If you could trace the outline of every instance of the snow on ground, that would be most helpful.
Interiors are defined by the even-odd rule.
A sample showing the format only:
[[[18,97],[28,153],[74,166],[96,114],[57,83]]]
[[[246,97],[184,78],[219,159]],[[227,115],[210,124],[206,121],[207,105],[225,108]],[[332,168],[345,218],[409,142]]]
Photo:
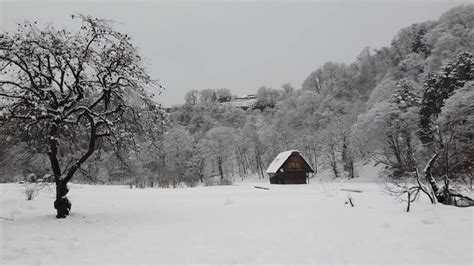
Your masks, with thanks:
[[[165,189],[131,189],[125,186],[96,186],[73,184],[69,194],[73,204],[72,214],[65,220],[54,219],[53,193],[42,192],[33,201],[25,201],[21,184],[0,184],[0,217],[13,217],[14,221],[0,219],[0,265],[23,263],[32,264],[137,264],[201,263],[205,264],[270,263],[388,264],[412,263],[419,264],[460,264],[473,265],[473,208],[460,208],[429,204],[425,199],[415,203],[410,213],[404,212],[405,204],[383,193],[381,185],[373,183],[312,182],[308,185],[269,185],[266,180],[258,183],[243,182],[232,186]],[[364,193],[352,193],[340,190],[341,188],[362,189]],[[349,193],[354,200],[355,208],[345,204]],[[254,185],[265,186],[271,190],[255,189]]]

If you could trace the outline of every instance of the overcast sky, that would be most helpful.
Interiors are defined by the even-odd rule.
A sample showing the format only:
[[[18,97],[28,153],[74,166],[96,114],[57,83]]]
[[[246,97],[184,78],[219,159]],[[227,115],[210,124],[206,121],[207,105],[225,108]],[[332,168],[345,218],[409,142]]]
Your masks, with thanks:
[[[185,94],[189,89],[230,88],[234,94],[239,95],[256,92],[259,86],[264,85],[279,88],[281,84],[289,82],[298,88],[306,77],[326,61],[353,62],[362,49],[367,46],[378,48],[389,45],[392,38],[400,29],[413,23],[437,19],[444,11],[463,3],[472,3],[472,1],[449,0],[443,1],[409,1],[405,0],[355,1],[207,1],[120,1],[97,0],[93,1],[1,1],[1,26],[2,31],[15,31],[15,23],[25,19],[41,22],[52,22],[59,26],[68,26],[71,22],[71,13],[82,13],[116,21],[117,28],[130,34],[142,55],[147,59],[150,73],[168,88],[156,99],[166,106],[183,103]]]

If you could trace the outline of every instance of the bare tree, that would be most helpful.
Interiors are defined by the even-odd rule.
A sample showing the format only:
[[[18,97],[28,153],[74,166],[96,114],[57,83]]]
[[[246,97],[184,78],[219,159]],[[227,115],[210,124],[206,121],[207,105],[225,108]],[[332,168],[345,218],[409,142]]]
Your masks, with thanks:
[[[290,84],[292,83],[285,83],[281,85],[282,90],[283,90],[285,95],[287,95],[295,91],[295,88]]]
[[[389,194],[393,196],[398,197],[403,201],[407,202],[407,207],[406,211],[409,212],[411,207],[411,203],[417,200],[421,192],[425,194],[430,200],[434,205],[436,202],[435,195],[433,195],[432,191],[422,180],[418,169],[417,162],[413,153],[412,152],[411,157],[415,164],[415,170],[413,173],[413,177],[409,176],[395,179],[391,178],[386,186],[386,190]],[[406,194],[406,200],[402,198]],[[426,174],[426,167],[424,171]]]
[[[191,105],[196,105],[198,102],[199,91],[195,89],[187,92],[185,96],[185,103]]]
[[[66,218],[72,206],[66,195],[69,191],[67,184],[93,153],[108,145],[118,153],[134,146],[136,133],[153,133],[153,128],[146,130],[142,125],[160,125],[164,117],[160,107],[150,100],[149,91],[160,85],[148,75],[136,50],[130,41],[130,37],[114,30],[107,21],[81,15],[73,15],[72,19],[79,19],[81,29],[72,32],[50,26],[40,29],[34,23],[26,22],[18,25],[18,32],[13,34],[6,33],[0,36],[0,69],[2,73],[0,84],[0,97],[5,101],[0,106],[0,121],[17,126],[18,134],[24,134],[30,145],[39,151],[48,155],[56,186],[56,199],[53,205],[57,211],[57,218]],[[160,123],[140,123],[144,119],[151,119]]]
[[[224,182],[225,172],[226,174],[225,168],[226,164],[230,162],[233,154],[234,154],[235,140],[235,133],[232,128],[220,126],[221,127],[216,127],[207,132],[205,138],[202,139],[202,151],[207,155],[209,160],[216,163],[218,172],[222,183]]]
[[[433,168],[435,164],[444,153],[449,158],[449,147],[453,139],[454,132],[450,132],[452,134],[444,138],[440,132],[439,127],[436,127],[436,133],[437,137],[435,139],[437,143],[437,147],[435,147],[435,153],[431,157],[427,163],[424,169],[424,175],[425,179],[430,185],[434,199],[443,204],[448,205],[452,205],[462,207],[474,206],[474,200],[468,196],[464,195],[455,189],[451,183],[451,180],[449,171],[446,171],[443,176],[443,185],[441,188],[438,184],[432,173]],[[447,158],[446,158],[442,164],[450,163]],[[449,166],[446,168],[449,169]]]

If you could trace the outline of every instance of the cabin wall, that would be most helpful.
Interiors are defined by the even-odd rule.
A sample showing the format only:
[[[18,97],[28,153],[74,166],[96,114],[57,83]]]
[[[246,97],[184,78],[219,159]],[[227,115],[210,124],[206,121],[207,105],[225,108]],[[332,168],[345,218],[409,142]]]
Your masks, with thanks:
[[[292,154],[283,165],[282,169],[283,167],[284,172],[301,172],[299,171],[307,172],[308,170],[304,161],[301,156],[294,154]]]
[[[270,177],[270,183],[273,184],[307,184],[307,181],[306,172],[297,171],[292,171],[294,172],[278,173]]]

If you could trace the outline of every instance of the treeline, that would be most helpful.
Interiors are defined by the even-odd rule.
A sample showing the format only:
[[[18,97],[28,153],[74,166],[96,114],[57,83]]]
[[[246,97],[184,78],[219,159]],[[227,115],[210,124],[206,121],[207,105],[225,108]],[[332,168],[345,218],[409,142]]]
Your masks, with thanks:
[[[112,152],[102,154],[84,167],[84,177],[89,176],[94,180],[109,183],[134,180],[136,184],[167,187],[183,184],[193,186],[201,182],[210,184],[216,180],[226,184],[233,178],[243,178],[251,174],[257,174],[263,179],[266,167],[279,152],[292,149],[299,149],[317,171],[323,168],[330,169],[333,177],[356,178],[354,162],[371,160],[386,165],[386,175],[395,178],[407,176],[414,172],[417,166],[421,169],[435,154],[439,154],[433,166],[433,176],[454,182],[465,182],[472,178],[474,157],[473,139],[474,93],[473,87],[474,73],[474,4],[450,9],[437,20],[414,24],[401,30],[394,38],[389,46],[378,49],[364,48],[353,64],[328,62],[308,75],[299,89],[285,83],[281,88],[260,87],[256,92],[258,100],[257,108],[247,110],[219,104],[232,99],[233,95],[228,89],[190,90],[185,97],[185,104],[170,108],[167,128],[156,141],[140,143],[141,151],[129,155],[126,161],[118,161]],[[47,173],[47,167],[43,170],[38,162],[46,159],[20,144],[3,149],[1,154],[2,176],[12,178],[21,168],[24,176],[27,172]],[[32,156],[29,161],[20,156]]]
[[[204,155],[203,160],[209,174],[229,175],[255,173],[263,176],[263,170],[279,151],[297,149],[305,154],[316,169],[329,168],[335,177],[355,178],[354,161],[370,159],[387,166],[386,174],[392,177],[402,177],[414,172],[417,164],[420,168],[428,161],[432,154],[441,149],[445,153],[432,170],[438,176],[448,175],[452,179],[460,181],[470,180],[472,173],[473,152],[472,137],[472,102],[473,58],[473,29],[474,5],[456,7],[442,15],[439,20],[415,24],[401,30],[394,38],[390,46],[373,50],[365,47],[352,65],[328,62],[310,74],[303,83],[301,89],[295,89],[287,83],[279,89],[261,87],[257,92],[259,108],[247,111],[215,105],[212,101],[189,101],[188,95],[207,95],[213,90],[192,91],[186,96],[186,104],[171,109],[171,119],[174,130],[178,129],[193,139],[194,147],[207,147],[210,151],[223,150],[219,155]],[[222,150],[208,143],[216,141],[216,135],[227,136],[220,143]],[[207,154],[200,150],[197,154]]]

